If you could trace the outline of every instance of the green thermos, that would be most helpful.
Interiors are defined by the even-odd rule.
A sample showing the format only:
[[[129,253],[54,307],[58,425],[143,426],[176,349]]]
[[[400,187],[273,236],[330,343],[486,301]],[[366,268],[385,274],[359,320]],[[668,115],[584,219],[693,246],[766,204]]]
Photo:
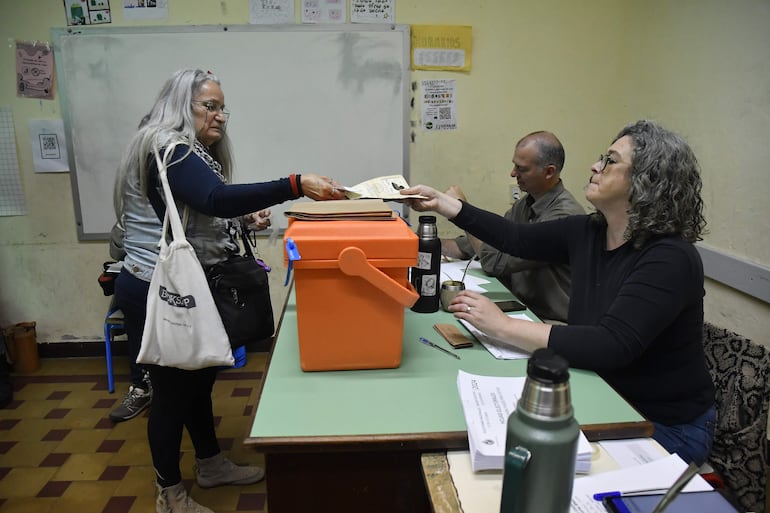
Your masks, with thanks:
[[[565,359],[555,354],[549,349],[543,348],[535,351],[528,362],[526,379],[522,395],[515,409],[508,418],[501,505],[501,513],[568,513],[570,509],[579,431],[579,427],[574,418],[570,392],[568,364]]]

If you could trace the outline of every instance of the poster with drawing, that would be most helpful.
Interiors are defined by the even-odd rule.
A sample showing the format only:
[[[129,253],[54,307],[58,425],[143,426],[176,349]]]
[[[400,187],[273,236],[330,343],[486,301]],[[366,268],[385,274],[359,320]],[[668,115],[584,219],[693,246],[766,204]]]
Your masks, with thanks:
[[[24,42],[16,41],[16,82],[17,96],[29,98],[53,99],[53,50],[49,43],[43,42]]]

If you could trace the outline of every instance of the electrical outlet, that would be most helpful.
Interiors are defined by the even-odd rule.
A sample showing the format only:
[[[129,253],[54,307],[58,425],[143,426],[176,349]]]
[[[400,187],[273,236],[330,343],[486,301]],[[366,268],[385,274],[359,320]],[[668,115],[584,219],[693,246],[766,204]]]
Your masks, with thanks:
[[[517,184],[513,183],[511,185],[510,183],[509,196],[509,201],[510,203],[514,203],[519,199],[521,195],[521,191]]]

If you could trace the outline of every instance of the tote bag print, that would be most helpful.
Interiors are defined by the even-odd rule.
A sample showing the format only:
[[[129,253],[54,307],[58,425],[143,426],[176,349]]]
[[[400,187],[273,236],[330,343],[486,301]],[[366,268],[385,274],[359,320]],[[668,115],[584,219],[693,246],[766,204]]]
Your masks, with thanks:
[[[150,284],[147,305],[147,313],[141,347],[137,362],[173,367],[190,370],[214,366],[232,366],[234,362],[228,337],[215,305],[202,268],[191,244],[186,240],[181,222],[167,180],[165,168],[158,162],[167,206],[161,240],[159,256]],[[171,242],[167,244],[165,234],[170,223],[173,237]]]

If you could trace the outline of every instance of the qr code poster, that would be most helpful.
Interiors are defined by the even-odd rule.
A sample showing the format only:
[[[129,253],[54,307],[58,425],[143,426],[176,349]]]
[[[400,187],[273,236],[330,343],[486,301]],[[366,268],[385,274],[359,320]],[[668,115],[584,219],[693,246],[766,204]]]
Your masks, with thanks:
[[[29,126],[30,140],[32,149],[34,170],[38,173],[53,173],[69,171],[68,155],[62,120],[29,120]]]
[[[421,125],[424,131],[453,130],[457,130],[456,87],[456,80],[452,79],[444,80],[425,80],[421,81],[422,106],[421,115]]]

